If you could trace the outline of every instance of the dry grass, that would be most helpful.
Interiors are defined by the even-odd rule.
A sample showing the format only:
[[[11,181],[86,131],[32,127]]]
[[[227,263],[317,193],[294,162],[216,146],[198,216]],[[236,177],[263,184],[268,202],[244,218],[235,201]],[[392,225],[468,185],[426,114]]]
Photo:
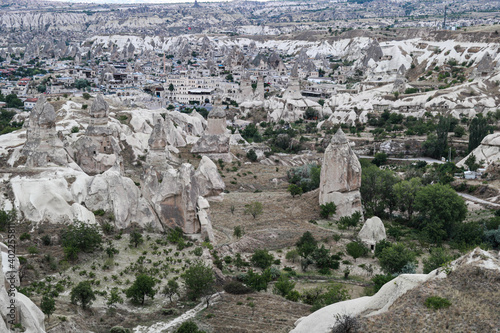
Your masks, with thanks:
[[[362,332],[500,332],[500,274],[496,271],[471,266],[461,268],[451,273],[447,279],[437,279],[426,283],[408,292],[392,305],[388,312],[377,316],[362,319]],[[428,296],[441,296],[452,302],[449,308],[437,310],[432,310],[425,307],[424,302]]]
[[[207,309],[199,319],[203,326],[208,325],[211,332],[218,333],[244,333],[267,332],[272,333],[289,332],[294,326],[294,322],[301,317],[306,316],[310,314],[310,306],[305,304],[295,303],[278,296],[274,295],[259,293],[254,293],[245,295],[238,295],[224,294],[222,298],[219,302]]]

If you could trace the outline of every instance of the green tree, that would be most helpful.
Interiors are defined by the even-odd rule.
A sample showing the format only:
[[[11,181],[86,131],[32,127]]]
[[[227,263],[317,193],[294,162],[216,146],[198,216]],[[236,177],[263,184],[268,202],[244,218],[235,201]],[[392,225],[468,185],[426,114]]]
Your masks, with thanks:
[[[46,90],[46,85],[41,84],[37,86],[37,91],[40,93],[44,93]]]
[[[185,283],[188,299],[195,300],[201,297],[207,296],[213,292],[215,284],[215,278],[212,269],[201,262],[196,262],[188,268],[183,275]],[[208,306],[209,298],[207,297],[206,301]]]
[[[82,93],[84,94],[82,95],[85,100],[89,100],[91,96],[89,93],[85,92],[86,93]]]
[[[144,240],[141,233],[136,230],[133,230],[130,234],[130,241],[129,241],[132,246],[133,244],[136,249],[140,243],[141,245],[144,241]]]
[[[397,204],[393,187],[399,180],[391,170],[383,170],[372,164],[368,162],[368,164],[363,165],[361,186],[360,190],[362,201],[368,216],[372,216],[375,215],[380,217],[386,215],[385,210],[389,208],[389,214],[391,215]]]
[[[477,163],[476,162],[476,157],[474,154],[470,154],[469,156],[464,163],[468,168],[471,171],[475,171],[481,166]]]
[[[267,290],[268,286],[268,284],[272,279],[270,272],[270,269],[266,269],[262,274],[254,273],[252,269],[249,269],[248,273],[247,273],[245,278],[244,281],[246,285],[256,291],[258,291]]]
[[[412,178],[409,180],[404,181],[394,184],[394,194],[398,205],[399,211],[408,213],[408,220],[411,220],[413,215],[416,197],[418,192],[423,186],[420,178]]]
[[[453,229],[465,219],[467,211],[467,207],[463,199],[448,185],[443,185],[439,184],[428,185],[420,189],[417,193],[415,200],[415,208],[419,213],[419,218],[417,222],[418,227],[427,234],[429,240],[437,243],[447,239],[452,235]]]
[[[468,151],[471,152],[480,144],[484,137],[488,134],[489,130],[490,130],[486,119],[481,114],[474,118],[473,118],[469,126],[469,136]]]
[[[386,154],[382,152],[378,152],[380,153],[376,153],[372,161],[372,163],[379,167],[379,166],[384,165],[387,161],[387,154]]]
[[[293,262],[294,264],[296,259],[297,260],[299,256],[298,250],[294,249],[287,252],[285,257],[286,259],[287,260]]]
[[[249,204],[245,205],[245,209],[243,213],[252,215],[254,219],[259,215],[263,213],[263,207],[262,203],[256,201]]]
[[[330,203],[321,204],[320,207],[320,215],[321,217],[326,219],[335,214],[336,212],[336,206],[334,202],[328,202]]]
[[[164,295],[169,297],[170,302],[172,302],[172,298],[174,295],[178,295],[179,291],[179,285],[176,280],[170,279],[164,287],[162,292]]]
[[[391,246],[383,249],[379,256],[380,265],[383,271],[388,274],[399,274],[408,263],[414,263],[416,257],[415,253],[410,250],[403,244],[398,243]]]
[[[346,245],[346,249],[347,253],[353,257],[356,262],[356,259],[365,255],[368,251],[368,250],[364,245],[359,242],[351,242]]]
[[[243,228],[240,226],[235,226],[234,229],[233,235],[239,239],[240,238],[241,238],[244,232]]]
[[[356,211],[350,216],[343,216],[339,219],[338,224],[340,228],[349,228],[351,227],[356,228],[362,216],[360,212]]]
[[[230,82],[233,82],[234,80],[233,75],[231,74],[227,74],[229,75],[226,75],[225,79]]]
[[[288,276],[284,275],[281,275],[278,279],[278,280],[274,285],[273,289],[273,293],[279,295],[283,297],[285,297],[293,290],[295,286],[295,282],[291,281]]]
[[[192,321],[185,321],[187,322],[183,322],[175,332],[178,333],[205,333],[205,331],[203,331],[199,330],[197,324]]]
[[[257,161],[258,157],[254,149],[250,149],[247,153],[246,155],[248,159],[252,162],[253,162]]]
[[[5,97],[6,106],[9,108],[20,108],[24,106],[24,105],[23,101],[19,99],[17,95],[15,93],[11,93]]]
[[[267,250],[261,249],[257,249],[259,250],[255,250],[250,260],[252,264],[256,267],[258,267],[264,270],[268,268],[273,264],[274,258],[272,254],[270,254]]]
[[[301,237],[296,243],[297,249],[298,252],[301,257],[306,258],[310,256],[314,251],[317,247],[317,242],[311,232],[307,231]]]
[[[168,87],[168,90],[171,92],[173,92],[175,89],[174,85],[171,83],[170,83]]]
[[[454,259],[454,256],[448,253],[444,248],[438,247],[439,248],[434,248],[430,250],[430,256],[422,261],[424,266],[423,270],[424,274],[428,274],[435,269],[441,267]]]
[[[456,125],[454,129],[454,136],[459,138],[465,135],[466,131],[464,127],[459,125]]]
[[[156,292],[154,288],[155,284],[156,284],[155,279],[145,274],[139,274],[131,287],[127,289],[126,294],[127,298],[131,298],[134,303],[144,305],[145,297],[146,296],[153,298]]]
[[[295,184],[290,184],[287,189],[290,194],[294,197],[297,195],[301,196],[303,193],[303,188]]]
[[[79,252],[92,252],[102,248],[102,237],[97,227],[98,226],[88,224],[78,221],[74,221],[74,223],[69,225],[63,233],[61,239],[63,248],[66,254],[76,258]]]
[[[71,290],[70,296],[72,304],[76,304],[80,303],[82,309],[86,309],[87,307],[91,305],[96,298],[89,281],[82,281],[76,286]]]
[[[120,292],[117,287],[113,287],[115,288],[112,288],[109,294],[106,298],[107,298],[107,302],[105,303],[109,306],[107,307],[115,307],[113,306],[117,303],[122,304],[124,301],[122,297],[120,296]]]
[[[42,312],[48,316],[48,320],[50,321],[50,316],[55,310],[55,301],[50,295],[46,294],[44,295],[43,296],[40,305],[40,310],[41,308]]]

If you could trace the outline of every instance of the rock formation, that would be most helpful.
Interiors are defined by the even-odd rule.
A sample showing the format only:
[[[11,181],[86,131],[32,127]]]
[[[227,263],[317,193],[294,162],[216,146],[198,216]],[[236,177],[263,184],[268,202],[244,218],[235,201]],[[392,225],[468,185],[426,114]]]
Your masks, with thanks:
[[[92,103],[89,114],[90,118],[90,124],[87,128],[84,135],[73,144],[74,158],[77,164],[81,167],[83,171],[90,175],[98,174],[107,170],[116,164],[121,165],[120,156],[121,149],[119,144],[118,133],[112,127],[108,125],[109,107],[107,103],[103,98],[101,94],[98,94]]]
[[[469,156],[474,155],[476,158],[476,162],[483,162],[485,167],[489,166],[490,164],[498,162],[500,159],[500,133],[494,133],[489,135],[488,135],[482,140],[480,145],[477,147],[468,155],[463,159],[457,163],[457,166],[461,167],[465,165],[465,162]]]
[[[454,261],[445,269],[439,268],[427,274],[402,274],[384,285],[375,295],[362,297],[351,300],[339,302],[333,304],[322,308],[308,316],[300,319],[295,323],[296,327],[289,333],[327,333],[332,332],[332,327],[337,324],[337,314],[355,317],[371,317],[389,311],[391,306],[402,296],[412,289],[420,287],[425,283],[436,280],[450,278],[446,271],[454,271],[462,269],[473,268],[475,273],[482,276],[482,270],[492,270],[496,272],[500,271],[500,258],[498,252],[486,252],[477,247],[475,250],[461,257]]]
[[[20,323],[25,329],[25,333],[45,333],[44,318],[43,312],[27,297],[16,290],[19,285],[18,283],[19,279],[17,273],[12,273],[10,267],[8,260],[8,250],[6,244],[0,243],[0,295],[0,304],[2,305],[0,309],[0,332],[11,332],[10,328],[11,326],[10,322],[15,323]],[[18,261],[16,257],[15,261],[18,267]],[[12,308],[9,304],[13,304]]]
[[[55,127],[56,113],[52,105],[46,101],[45,97],[41,97],[37,102],[30,114],[29,120],[27,126],[27,138],[21,153],[26,157],[26,165],[30,167],[43,167],[49,165],[59,165],[63,166],[67,165],[70,160],[63,148],[63,144],[57,136]]]
[[[151,165],[162,166],[166,163],[179,164],[179,159],[174,156],[172,152],[179,153],[175,146],[185,146],[186,143],[182,137],[176,131],[172,121],[169,116],[164,120],[162,116],[156,114],[153,118],[154,126],[150,137],[148,141],[149,148],[149,153],[147,156],[147,163]]]
[[[324,154],[320,178],[320,185],[319,204],[325,204],[331,202],[335,203],[337,207],[337,217],[352,215],[356,211],[362,212],[361,202],[361,198],[359,190],[361,185],[361,166],[357,157],[352,150],[346,137],[340,127],[332,139]]]
[[[207,118],[207,129],[198,141],[193,146],[191,150],[192,153],[200,154],[206,156],[208,156],[215,160],[221,159],[226,162],[231,162],[232,158],[230,152],[230,138],[228,134],[226,134],[226,114],[219,100],[210,112]]]
[[[182,228],[185,233],[193,234],[198,233],[204,233],[209,239],[213,238],[210,222],[208,215],[208,202],[204,201],[203,196],[218,196],[224,189],[224,183],[217,170],[216,165],[205,155],[196,171],[191,164],[184,163],[177,169],[167,165],[166,169],[158,170],[152,167],[147,168],[141,180],[141,185],[145,198],[153,207],[159,219],[163,226],[171,228],[178,227]]]
[[[374,216],[366,221],[363,226],[358,235],[358,238],[373,251],[375,248],[376,243],[382,240],[386,239],[386,234],[384,225],[380,218]]]

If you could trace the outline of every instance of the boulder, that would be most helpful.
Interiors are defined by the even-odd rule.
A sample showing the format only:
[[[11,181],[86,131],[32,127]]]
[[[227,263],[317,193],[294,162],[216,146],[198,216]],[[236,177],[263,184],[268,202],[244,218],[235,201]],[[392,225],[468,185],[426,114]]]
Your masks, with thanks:
[[[340,127],[332,139],[324,154],[320,178],[320,183],[319,204],[325,204],[331,202],[335,203],[337,207],[336,217],[349,216],[357,211],[362,212],[361,201],[361,196],[359,190],[361,186],[361,166],[359,160],[352,150],[346,137]]]
[[[358,235],[358,238],[365,244],[373,251],[377,242],[381,241],[386,239],[386,234],[384,225],[380,218],[374,216],[366,221],[363,226]]]

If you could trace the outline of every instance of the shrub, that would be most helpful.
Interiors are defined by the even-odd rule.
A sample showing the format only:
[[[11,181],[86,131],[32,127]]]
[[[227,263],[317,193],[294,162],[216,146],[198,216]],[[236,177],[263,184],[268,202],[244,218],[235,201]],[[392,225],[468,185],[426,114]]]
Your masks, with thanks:
[[[335,203],[331,202],[328,203],[320,205],[320,215],[321,217],[326,219],[330,217],[332,215],[336,213],[336,207]]]
[[[79,252],[92,252],[96,250],[101,248],[102,242],[102,237],[99,231],[95,225],[88,225],[83,223],[79,221],[75,221],[74,224],[68,226],[68,228],[63,232],[62,237],[62,244],[64,251],[70,253],[78,255]]]
[[[374,284],[374,293],[378,292],[382,286],[393,279],[394,279],[394,276],[390,275],[386,275],[376,274],[371,280]]]
[[[429,273],[435,269],[441,267],[447,263],[448,262],[454,259],[454,257],[446,252],[443,248],[439,247],[440,248],[435,248],[431,249],[429,258],[423,260],[424,267],[423,270],[424,274],[428,274]]]
[[[431,296],[426,299],[424,304],[427,308],[436,310],[444,308],[451,306],[451,302],[448,299],[437,296]]]
[[[232,280],[232,281],[227,282],[223,287],[224,291],[230,294],[247,294],[252,292],[252,289],[248,287],[241,283],[242,282]]]
[[[273,288],[273,293],[281,296],[285,297],[291,292],[292,292],[295,286],[295,282],[291,281],[287,276],[283,275],[281,275],[275,284]]]
[[[245,205],[245,209],[243,213],[252,215],[254,219],[263,212],[263,207],[262,203],[256,201],[249,204]]]
[[[299,196],[303,194],[303,188],[295,184],[290,184],[287,189],[293,197],[297,196],[295,195],[299,195]]]
[[[52,238],[48,235],[45,235],[41,237],[42,243],[45,246],[50,246],[52,242],[51,239]]]
[[[29,240],[31,239],[31,235],[28,233],[22,233],[20,236],[20,241]]]
[[[257,249],[253,254],[251,258],[251,263],[256,267],[258,267],[262,269],[265,269],[271,266],[273,262],[274,258],[272,254],[271,254],[266,250],[261,250]]]
[[[257,161],[257,157],[258,158],[256,153],[255,150],[252,149],[248,151],[246,155],[249,160],[253,162]]]
[[[78,133],[80,129],[78,126],[73,126],[71,129],[71,133]]]
[[[136,277],[134,284],[128,289],[127,288],[126,294],[127,298],[131,298],[134,303],[143,305],[145,300],[145,296],[150,296],[148,297],[154,298],[155,292],[154,287],[156,283],[153,278],[145,274],[141,274]]]
[[[192,321],[185,321],[187,322],[183,322],[175,332],[178,333],[204,333],[204,331],[199,330],[197,324]]]
[[[416,255],[403,244],[395,244],[382,250],[379,256],[379,260],[382,270],[388,274],[400,274],[404,267],[409,263],[415,262]]]
[[[77,286],[73,288],[70,294],[71,298],[71,303],[76,304],[80,303],[83,309],[85,309],[92,304],[92,303],[96,298],[92,289],[89,281],[81,281]]]
[[[358,242],[351,242],[346,245],[346,249],[348,254],[352,256],[355,260],[356,262],[356,259],[363,256],[367,254],[368,250],[362,243]]]

